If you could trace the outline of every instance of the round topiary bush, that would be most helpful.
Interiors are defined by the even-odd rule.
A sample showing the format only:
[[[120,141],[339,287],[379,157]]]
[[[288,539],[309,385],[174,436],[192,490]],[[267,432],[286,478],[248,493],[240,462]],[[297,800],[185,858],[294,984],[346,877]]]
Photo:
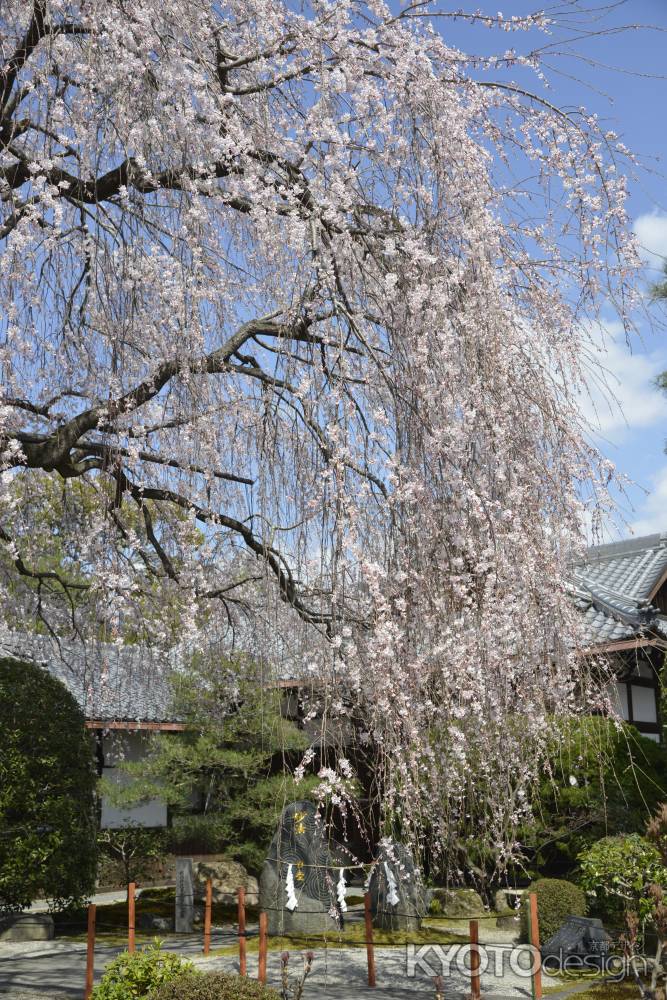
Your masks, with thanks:
[[[199,974],[195,973],[164,984],[151,993],[149,1000],[281,1000],[278,993],[254,980],[232,974],[222,973]]]
[[[524,904],[521,909],[521,924],[523,940],[528,940],[528,893],[535,893],[537,897],[540,943],[545,944],[558,930],[568,915],[585,916],[587,911],[586,896],[581,888],[566,880],[545,878],[538,880],[531,884],[524,899]]]
[[[189,975],[196,975],[192,963],[172,953],[162,951],[159,940],[151,945],[132,953],[124,952],[117,956],[107,967],[99,985],[93,991],[93,1000],[136,1000],[152,995],[152,991],[163,985],[182,981]],[[177,996],[186,995],[178,992],[170,995]]]
[[[84,725],[84,717],[75,699],[60,681],[36,664],[5,658],[0,660],[0,859],[0,912],[20,911],[41,895],[53,900],[54,910],[82,901],[94,889],[96,860],[94,799],[95,777],[91,738]]]

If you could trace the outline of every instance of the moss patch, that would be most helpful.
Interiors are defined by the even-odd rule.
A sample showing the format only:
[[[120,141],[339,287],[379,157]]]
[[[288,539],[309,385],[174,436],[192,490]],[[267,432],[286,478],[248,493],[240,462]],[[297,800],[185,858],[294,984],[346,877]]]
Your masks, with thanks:
[[[124,944],[127,938],[127,904],[124,900],[118,902],[98,905],[96,912],[96,933],[110,944]],[[135,921],[138,922],[141,913],[150,913],[157,916],[173,918],[175,911],[175,890],[172,886],[165,888],[149,888],[139,891],[136,900]],[[79,940],[86,937],[87,911],[82,909],[55,916],[57,937]],[[237,922],[237,906],[214,903],[212,909],[212,920],[214,925]],[[249,923],[258,920],[258,908],[254,906],[246,906],[246,916]],[[156,935],[155,931],[144,932],[137,931],[136,936],[137,940],[152,941]],[[195,927],[195,934],[199,929],[203,933],[203,927]]]
[[[576,1000],[632,1000],[639,1000],[639,992],[636,984],[632,981],[626,981],[618,983],[601,983],[591,986],[591,988],[583,992],[576,994]]]
[[[347,925],[341,933],[333,932],[327,935],[293,936],[287,937],[269,936],[269,950],[274,951],[310,949],[359,947],[365,945],[365,926],[361,921]],[[399,947],[408,944],[420,945],[425,944],[460,944],[468,939],[436,926],[424,925],[419,931],[414,932],[381,930],[374,928],[373,939],[375,947]],[[257,935],[247,939],[247,952],[258,952],[259,942]],[[238,945],[234,945],[216,950],[211,954],[220,955],[237,953]]]

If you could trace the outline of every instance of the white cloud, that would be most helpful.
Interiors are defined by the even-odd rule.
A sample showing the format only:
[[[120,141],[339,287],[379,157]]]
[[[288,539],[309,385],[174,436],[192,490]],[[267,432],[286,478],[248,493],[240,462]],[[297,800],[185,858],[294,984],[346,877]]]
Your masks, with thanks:
[[[667,531],[667,465],[657,473],[653,480],[648,497],[642,507],[642,516],[631,525],[633,532],[638,536],[660,532]]]
[[[654,377],[667,368],[667,351],[647,351],[640,343],[631,351],[618,329],[612,326],[595,338],[588,351],[589,393],[581,398],[582,412],[597,433],[617,444],[632,431],[663,423],[667,426],[667,397],[654,386]]]
[[[639,242],[640,252],[645,259],[655,264],[661,263],[655,258],[667,258],[667,214],[656,212],[639,215],[635,222],[634,230]]]

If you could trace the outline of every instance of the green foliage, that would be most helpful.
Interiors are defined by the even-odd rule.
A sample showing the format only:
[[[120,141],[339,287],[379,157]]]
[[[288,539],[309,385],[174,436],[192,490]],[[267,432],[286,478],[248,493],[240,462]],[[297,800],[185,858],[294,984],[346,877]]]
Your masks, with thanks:
[[[617,727],[612,721],[596,717],[568,721],[551,757],[551,777],[545,777],[536,792],[534,808],[535,818],[520,830],[519,838],[527,854],[531,872],[549,875],[571,875],[576,869],[578,855],[610,832],[617,834],[643,832],[647,821],[659,803],[667,798],[667,754],[664,748],[643,737],[629,724]]]
[[[545,878],[536,881],[529,886],[528,893],[536,893],[537,899],[540,940],[545,944],[559,929],[568,915],[585,916],[587,911],[586,896],[580,887],[566,880]],[[521,912],[522,937],[528,940],[528,909],[526,896]]]
[[[667,261],[664,260],[662,269],[663,271],[663,277],[659,282],[655,283],[651,286],[651,297],[655,300],[667,300]],[[663,379],[667,373],[661,373],[663,374],[657,378]],[[665,387],[662,384],[661,388]]]
[[[121,765],[131,779],[129,784],[104,783],[102,792],[117,805],[130,806],[156,796],[168,802],[175,810],[172,848],[177,851],[224,853],[245,865],[251,871],[258,874],[284,803],[308,794],[316,779],[297,785],[284,773],[272,773],[290,754],[295,755],[308,745],[304,734],[290,721],[281,716],[281,692],[262,687],[250,662],[222,659],[216,662],[196,660],[191,670],[173,678],[175,712],[188,723],[188,730],[179,736],[160,734],[153,737],[146,760]],[[194,796],[203,815],[189,815]]]
[[[174,816],[171,845],[175,853],[223,853],[242,864],[250,873],[259,874],[284,804],[297,798],[304,798],[317,783],[317,778],[306,779],[298,786],[287,776],[281,774],[263,778],[257,778],[244,789],[239,787],[238,793],[230,795],[224,810],[198,815]]]
[[[174,954],[161,951],[161,943],[157,940],[152,944],[131,954],[126,951],[117,956],[107,967],[100,983],[93,991],[93,1000],[133,1000],[146,997],[154,990],[164,984],[177,981],[185,975],[193,971],[192,963]]]
[[[166,983],[151,994],[150,1000],[279,1000],[279,995],[273,990],[249,978],[223,973],[189,975],[175,982]]]
[[[130,824],[124,827],[116,829],[107,829],[99,831],[97,841],[100,854],[120,864],[123,870],[125,883],[140,881],[148,876],[151,870],[151,861],[162,858],[169,851],[169,838],[166,830],[142,827],[137,825]]]
[[[96,861],[94,799],[95,780],[91,739],[84,727],[84,718],[75,700],[61,682],[36,665],[11,659],[0,659],[0,911],[16,911],[25,908],[40,894],[52,899],[56,910],[81,902],[94,888]]]
[[[580,884],[586,891],[595,892],[601,913],[609,918],[618,915],[625,910],[635,910],[643,921],[649,914],[652,906],[647,891],[651,883],[667,887],[667,872],[656,847],[638,833],[625,836],[605,837],[580,854]]]

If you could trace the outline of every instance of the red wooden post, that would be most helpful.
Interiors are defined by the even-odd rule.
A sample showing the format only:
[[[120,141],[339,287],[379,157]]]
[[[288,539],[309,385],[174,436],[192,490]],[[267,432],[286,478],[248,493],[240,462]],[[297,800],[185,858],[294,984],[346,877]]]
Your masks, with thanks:
[[[206,884],[205,912],[204,919],[204,955],[208,955],[210,951],[211,929],[212,905],[212,879],[208,877]]]
[[[373,938],[373,930],[371,908],[370,894],[365,892],[364,899],[364,907],[367,957],[368,975],[368,985],[372,988],[376,988],[376,975],[374,951]]]
[[[266,984],[267,966],[268,936],[268,922],[267,913],[263,911],[259,915],[259,964],[258,979],[260,983]]]
[[[530,893],[530,942],[534,950],[531,956],[531,962],[536,961],[537,967],[532,977],[532,990],[535,1000],[542,998],[541,960],[540,945],[539,922],[538,914],[537,897],[535,893]]]
[[[90,1000],[92,993],[94,981],[94,955],[95,937],[96,915],[96,905],[91,903],[88,907],[87,941],[86,974],[85,1000]]]
[[[239,972],[241,976],[247,976],[247,971],[246,946],[247,946],[246,935],[245,893],[245,887],[239,887],[238,892],[238,924],[239,946]]]
[[[480,965],[479,938],[479,927],[477,919],[469,922],[470,937],[471,987],[471,1000],[481,1000]]]
[[[136,886],[134,882],[128,884],[128,951],[132,954],[135,950],[135,892]]]

